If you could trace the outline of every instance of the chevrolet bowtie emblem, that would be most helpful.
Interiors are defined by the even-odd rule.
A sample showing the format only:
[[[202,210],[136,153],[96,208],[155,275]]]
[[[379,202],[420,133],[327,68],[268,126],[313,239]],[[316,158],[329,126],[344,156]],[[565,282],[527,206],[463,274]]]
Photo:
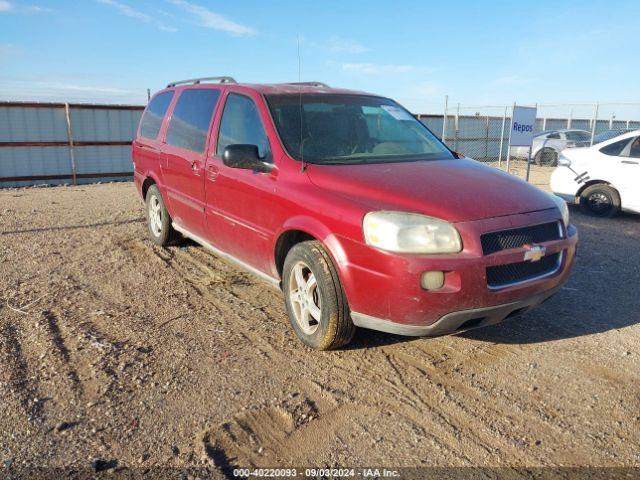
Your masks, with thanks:
[[[539,245],[529,245],[531,244],[523,246],[525,247],[524,261],[538,262],[543,256],[544,258],[546,251],[546,247]]]

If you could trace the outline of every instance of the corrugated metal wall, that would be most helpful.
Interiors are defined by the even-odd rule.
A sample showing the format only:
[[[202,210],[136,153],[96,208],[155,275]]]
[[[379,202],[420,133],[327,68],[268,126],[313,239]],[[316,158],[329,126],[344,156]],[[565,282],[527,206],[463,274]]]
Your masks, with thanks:
[[[0,187],[14,187],[44,184],[54,185],[58,184],[91,183],[98,181],[131,180],[133,170],[130,153],[132,142],[144,107],[125,105],[101,105],[40,103],[0,102]]]
[[[9,102],[0,102],[0,187],[15,187],[45,184],[78,184],[131,179],[133,169],[130,152],[132,141],[144,106]],[[453,116],[448,116],[445,139],[449,146],[479,160],[493,160],[506,154],[509,118],[504,132],[501,133],[503,118],[495,116],[459,116],[457,123]],[[443,115],[418,115],[419,119],[437,135],[442,136]],[[536,129],[566,128],[569,119],[538,119]],[[571,123],[572,128],[591,129],[589,120],[573,119]],[[595,133],[609,128],[610,122],[606,120],[597,120]],[[626,128],[626,122],[613,121],[613,127]],[[640,121],[629,122],[629,128],[640,128]]]

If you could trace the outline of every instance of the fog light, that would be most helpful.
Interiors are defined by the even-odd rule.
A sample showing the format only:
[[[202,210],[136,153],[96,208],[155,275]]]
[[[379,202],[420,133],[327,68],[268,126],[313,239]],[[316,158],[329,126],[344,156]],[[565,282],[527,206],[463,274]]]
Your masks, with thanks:
[[[421,287],[426,290],[436,290],[442,288],[444,285],[444,272],[440,271],[426,271],[421,276]]]

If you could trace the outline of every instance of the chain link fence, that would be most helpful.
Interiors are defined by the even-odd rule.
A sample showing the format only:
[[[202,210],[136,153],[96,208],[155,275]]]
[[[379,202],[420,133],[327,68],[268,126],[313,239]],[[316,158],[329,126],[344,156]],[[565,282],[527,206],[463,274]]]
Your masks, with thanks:
[[[604,138],[629,130],[640,129],[640,103],[549,104],[527,105],[537,107],[536,133],[547,131],[559,131],[560,141],[551,143],[542,149],[535,141],[532,149],[519,147],[509,148],[510,123],[514,105],[503,106],[471,106],[459,104],[451,104],[446,100],[444,114],[418,114],[418,118],[437,135],[452,149],[478,161],[488,164],[529,181],[542,188],[548,188],[549,178],[557,160],[557,155],[561,149],[576,146],[587,146],[600,141]],[[529,174],[527,179],[527,164],[531,155]],[[567,135],[566,129],[578,131]]]

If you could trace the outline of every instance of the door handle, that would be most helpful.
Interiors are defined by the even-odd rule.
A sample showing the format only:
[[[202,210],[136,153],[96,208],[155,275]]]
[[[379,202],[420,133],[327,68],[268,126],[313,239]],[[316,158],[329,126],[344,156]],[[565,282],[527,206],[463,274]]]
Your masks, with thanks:
[[[639,162],[637,161],[623,160],[621,163],[625,164],[638,165]]]
[[[219,171],[218,172],[218,167],[214,165],[209,165],[207,169],[207,176],[209,180],[213,182],[216,181]]]

